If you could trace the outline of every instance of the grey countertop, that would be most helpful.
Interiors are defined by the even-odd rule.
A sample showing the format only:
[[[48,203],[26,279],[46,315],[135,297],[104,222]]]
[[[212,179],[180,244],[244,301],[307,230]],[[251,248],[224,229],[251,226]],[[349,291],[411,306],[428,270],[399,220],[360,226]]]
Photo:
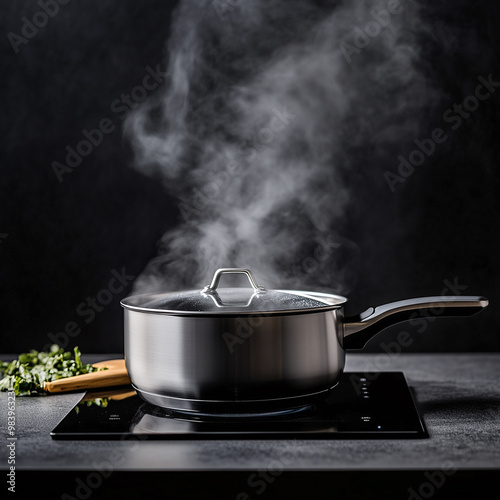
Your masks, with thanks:
[[[430,437],[419,440],[222,440],[147,441],[58,441],[51,439],[49,433],[82,397],[82,393],[35,398],[16,398],[17,424],[16,467],[22,471],[68,471],[89,470],[105,463],[115,471],[182,471],[186,472],[219,471],[255,471],[274,468],[280,471],[358,471],[438,471],[448,467],[458,471],[500,471],[500,354],[404,354],[400,355],[374,354],[348,354],[346,371],[403,371],[414,393]],[[0,395],[0,415],[7,415],[6,393]],[[3,447],[0,467],[7,468],[6,448]],[[6,436],[6,417],[1,417],[2,435]],[[86,362],[94,362],[103,357],[87,356]]]

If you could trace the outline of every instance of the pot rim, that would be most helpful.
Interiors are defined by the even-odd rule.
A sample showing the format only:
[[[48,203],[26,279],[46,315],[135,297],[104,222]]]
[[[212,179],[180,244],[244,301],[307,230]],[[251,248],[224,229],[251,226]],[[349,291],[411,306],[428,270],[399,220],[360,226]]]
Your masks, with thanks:
[[[261,311],[251,310],[247,312],[242,310],[235,312],[222,309],[213,311],[174,310],[166,309],[160,309],[141,306],[140,303],[147,303],[154,299],[178,295],[178,292],[132,295],[125,298],[120,301],[121,306],[125,309],[136,312],[152,314],[157,314],[188,317],[192,316],[201,317],[260,317],[318,313],[325,312],[342,308],[349,301],[346,297],[334,294],[320,292],[293,290],[276,290],[276,291],[305,297],[323,302],[325,306],[290,309],[280,309],[265,311]]]

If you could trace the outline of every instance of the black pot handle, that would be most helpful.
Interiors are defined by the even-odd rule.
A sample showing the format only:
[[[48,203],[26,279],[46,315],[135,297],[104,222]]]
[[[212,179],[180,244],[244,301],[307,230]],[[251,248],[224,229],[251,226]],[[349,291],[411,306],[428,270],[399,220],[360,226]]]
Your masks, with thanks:
[[[485,297],[473,296],[438,296],[436,297],[426,297],[411,299],[390,303],[375,308],[371,307],[357,316],[344,319],[344,334],[343,345],[345,349],[362,349],[373,336],[389,326],[418,317],[463,316],[473,315],[488,305],[488,301]],[[416,310],[420,313],[415,314]]]

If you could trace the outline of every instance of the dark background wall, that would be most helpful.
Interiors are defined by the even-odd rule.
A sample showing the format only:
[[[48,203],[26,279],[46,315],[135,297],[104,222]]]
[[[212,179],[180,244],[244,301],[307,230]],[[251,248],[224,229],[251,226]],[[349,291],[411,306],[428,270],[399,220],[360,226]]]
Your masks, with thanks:
[[[180,219],[177,201],[166,195],[161,183],[132,169],[132,151],[122,135],[123,111],[117,112],[112,103],[141,83],[149,66],[164,65],[166,41],[174,2],[149,0],[73,1],[66,5],[15,53],[7,35],[10,31],[20,35],[24,16],[31,20],[40,7],[34,0],[3,1],[0,7],[1,58],[0,271],[1,352],[16,352],[45,346],[55,339],[68,346],[79,345],[84,352],[122,352],[122,312],[118,301],[131,292],[131,281],[157,253],[157,240]],[[342,229],[343,234],[357,245],[356,258],[346,260],[352,268],[348,312],[355,313],[369,306],[413,296],[441,294],[445,280],[459,283],[463,294],[484,295],[491,299],[489,308],[473,318],[432,321],[421,335],[413,326],[395,326],[372,341],[367,350],[377,351],[402,328],[412,333],[413,342],[407,351],[499,351],[499,229],[498,174],[499,156],[500,88],[473,113],[425,163],[391,193],[382,173],[397,168],[397,155],[411,152],[408,144],[395,153],[392,165],[371,165],[369,149],[359,158],[359,167],[348,171],[346,183],[355,195]],[[442,92],[440,100],[426,119],[420,138],[429,137],[434,128],[442,125],[442,115],[448,108],[474,92],[479,74],[500,82],[500,5],[493,1],[424,1],[428,35],[422,47],[422,69]],[[113,131],[104,135],[102,141],[60,184],[50,163],[65,160],[67,145],[75,145],[83,138],[82,129],[95,129],[104,117]],[[85,303],[99,295],[108,303],[92,314]],[[113,273],[125,274],[123,288],[108,292]]]

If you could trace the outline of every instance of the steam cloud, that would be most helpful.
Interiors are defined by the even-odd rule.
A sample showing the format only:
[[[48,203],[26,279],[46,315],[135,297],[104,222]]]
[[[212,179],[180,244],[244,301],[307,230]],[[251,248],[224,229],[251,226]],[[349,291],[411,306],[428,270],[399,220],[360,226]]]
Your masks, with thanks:
[[[382,158],[395,144],[417,137],[420,111],[432,93],[418,68],[418,41],[422,28],[418,7],[412,0],[401,0],[400,9],[375,37],[368,36],[366,49],[355,46],[354,39],[374,18],[372,13],[388,9],[388,0],[313,1],[309,0],[264,0],[228,2],[223,16],[211,1],[183,0],[175,13],[168,48],[168,81],[163,90],[132,113],[125,126],[136,153],[136,167],[144,173],[162,179],[169,193],[179,198],[180,224],[161,238],[159,256],[150,262],[134,287],[138,293],[189,288],[206,284],[217,267],[249,267],[264,286],[295,288],[306,285],[345,293],[346,279],[345,253],[356,246],[341,236],[338,228],[355,194],[346,190],[345,175],[354,164],[354,151],[361,147]],[[357,48],[346,58],[341,44]]]

